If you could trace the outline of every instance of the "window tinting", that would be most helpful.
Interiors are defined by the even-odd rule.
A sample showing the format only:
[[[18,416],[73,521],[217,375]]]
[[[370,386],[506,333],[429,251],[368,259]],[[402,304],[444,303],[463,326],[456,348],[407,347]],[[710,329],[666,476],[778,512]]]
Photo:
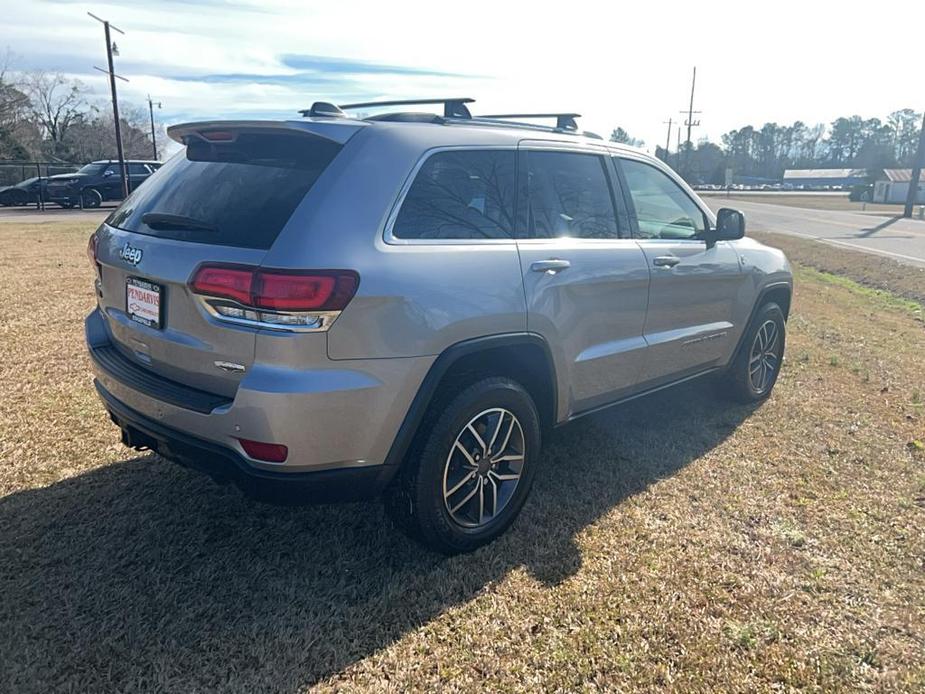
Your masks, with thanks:
[[[705,230],[706,221],[703,212],[683,190],[667,175],[653,166],[629,159],[622,159],[621,164],[635,208],[641,238],[672,239],[684,239],[693,238]]]
[[[103,172],[107,165],[98,163],[91,163],[85,165],[78,170],[77,173],[80,173],[92,175],[97,175]]]
[[[136,163],[131,163],[127,165],[129,175],[148,175],[149,173],[148,169],[144,164]]]
[[[618,229],[604,161],[599,155],[568,152],[540,151],[529,151],[527,155],[528,169],[529,220],[528,224],[529,236],[535,238],[572,237],[597,239],[618,238]]]
[[[405,239],[499,239],[512,238],[515,154],[513,150],[456,150],[438,152],[429,157],[420,168],[403,202],[392,229],[393,237]]]
[[[107,221],[112,226],[144,234],[187,241],[254,248],[269,248],[314,183],[340,150],[341,146],[309,134],[269,133],[239,133],[231,142],[210,142],[197,138],[189,139],[186,151],[175,156],[132,193]],[[168,217],[174,220],[169,224],[152,222]],[[186,229],[176,219],[190,220]]]

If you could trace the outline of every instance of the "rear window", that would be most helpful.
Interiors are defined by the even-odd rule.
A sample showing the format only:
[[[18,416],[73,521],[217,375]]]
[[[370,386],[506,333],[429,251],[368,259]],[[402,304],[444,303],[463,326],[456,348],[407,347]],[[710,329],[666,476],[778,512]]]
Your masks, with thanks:
[[[222,245],[266,249],[271,246],[299,203],[342,147],[323,139],[299,133],[238,133],[232,141],[209,142],[200,138],[190,138],[185,150],[166,163],[128,198],[106,221],[112,226],[129,231],[165,238]]]

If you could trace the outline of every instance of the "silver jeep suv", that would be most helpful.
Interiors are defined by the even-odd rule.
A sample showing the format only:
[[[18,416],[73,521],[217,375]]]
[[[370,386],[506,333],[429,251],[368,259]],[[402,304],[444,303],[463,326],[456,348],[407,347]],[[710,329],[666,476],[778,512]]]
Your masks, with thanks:
[[[781,366],[793,278],[783,253],[745,238],[743,214],[724,208],[715,216],[677,175],[653,157],[578,131],[574,114],[554,114],[556,126],[543,127],[506,116],[471,117],[466,99],[449,99],[439,115],[402,110],[359,119],[334,105],[317,102],[300,120],[203,122],[173,126],[168,134],[186,147],[136,191],[91,236],[88,251],[96,276],[97,307],[86,320],[86,336],[100,396],[126,443],[235,483],[259,498],[281,502],[357,499],[385,492],[387,509],[403,528],[429,546],[448,553],[472,550],[499,535],[512,523],[525,502],[538,467],[542,432],[605,407],[711,372],[738,401],[757,401],[769,396]]]

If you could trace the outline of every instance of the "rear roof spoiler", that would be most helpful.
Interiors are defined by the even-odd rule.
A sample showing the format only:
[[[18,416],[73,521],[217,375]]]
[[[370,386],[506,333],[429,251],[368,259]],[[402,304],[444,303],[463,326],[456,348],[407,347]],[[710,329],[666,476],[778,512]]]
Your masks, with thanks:
[[[359,130],[369,125],[362,121],[354,120],[332,120],[319,121],[310,120],[294,121],[269,121],[247,120],[203,121],[179,124],[168,127],[167,133],[170,138],[181,144],[185,144],[185,138],[192,135],[197,135],[205,131],[244,130],[252,132],[256,130],[299,132],[321,138],[341,145],[345,143]]]

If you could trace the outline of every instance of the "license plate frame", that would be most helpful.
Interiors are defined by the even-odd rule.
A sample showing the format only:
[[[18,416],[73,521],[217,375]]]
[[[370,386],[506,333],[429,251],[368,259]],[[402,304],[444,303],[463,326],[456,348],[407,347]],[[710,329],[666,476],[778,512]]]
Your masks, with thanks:
[[[164,287],[161,285],[142,278],[130,276],[126,278],[125,302],[126,314],[131,320],[151,328],[163,329]]]

